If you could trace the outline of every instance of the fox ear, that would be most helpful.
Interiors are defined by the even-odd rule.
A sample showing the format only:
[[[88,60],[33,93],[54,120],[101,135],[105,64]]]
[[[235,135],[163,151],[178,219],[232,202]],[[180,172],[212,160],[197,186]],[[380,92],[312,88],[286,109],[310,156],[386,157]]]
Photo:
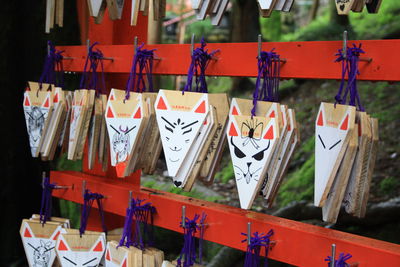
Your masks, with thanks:
[[[168,110],[168,105],[167,107],[166,101],[164,96],[160,96],[156,105],[156,109],[161,110]]]
[[[58,245],[57,250],[60,251],[69,251],[69,249],[64,240],[62,239],[60,239]]]
[[[340,126],[340,130],[348,131],[346,130],[348,130],[349,122],[349,115],[350,114],[346,113],[345,117]]]
[[[103,243],[102,239],[101,241],[100,239],[94,247],[93,247],[92,251],[95,252],[102,252],[103,250],[103,246],[104,248]]]
[[[195,113],[206,113],[206,101],[203,99],[201,99],[197,104],[194,109],[193,109]]]
[[[112,110],[111,103],[107,108],[106,117],[109,118],[114,118],[115,116],[114,117],[114,112]]]
[[[44,101],[42,106],[46,108],[48,108],[50,105],[50,99],[48,95],[45,100],[46,101]]]
[[[265,139],[269,139],[270,140],[274,139],[274,124],[272,124],[268,127],[268,131],[267,129],[266,133],[263,138]]]
[[[24,106],[30,106],[31,105],[29,99],[28,95],[26,95],[24,101]]]
[[[231,136],[238,136],[238,131],[234,122],[230,122],[229,130],[228,135]]]
[[[317,125],[320,126],[324,126],[324,121],[322,108],[319,112],[317,120]]]

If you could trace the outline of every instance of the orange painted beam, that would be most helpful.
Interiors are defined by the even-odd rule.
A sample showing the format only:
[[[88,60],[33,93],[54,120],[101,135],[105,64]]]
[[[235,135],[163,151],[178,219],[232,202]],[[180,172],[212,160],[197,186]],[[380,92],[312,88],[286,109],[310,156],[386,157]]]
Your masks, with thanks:
[[[263,43],[263,49],[268,51],[274,48],[277,53],[288,61],[281,66],[281,78],[318,79],[341,79],[341,64],[334,62],[335,54],[342,45],[341,41],[316,41],[314,42],[289,42]],[[244,76],[255,77],[257,73],[257,43],[211,43],[206,46],[209,51],[219,49],[218,60],[211,62],[207,70],[207,75],[214,76]],[[360,62],[360,80],[381,81],[400,81],[400,72],[398,66],[400,59],[400,53],[392,53],[400,48],[400,40],[368,40],[364,41],[349,41],[349,44],[362,42],[366,54],[362,56],[372,58],[372,62]],[[146,49],[156,49],[156,55],[163,59],[154,63],[153,73],[167,75],[186,75],[190,61],[190,44],[160,44],[158,45],[147,45]],[[113,62],[105,61],[105,72],[114,73],[129,73],[133,55],[133,45],[100,45],[99,48],[105,56],[114,58]],[[87,49],[83,46],[61,46],[57,49],[65,50],[65,56],[75,57],[75,60],[66,60],[63,67],[67,71],[82,71]],[[133,36],[128,37],[133,40]]]
[[[53,196],[82,204],[82,180],[86,180],[88,189],[94,192],[102,193],[107,197],[104,201],[104,211],[124,217],[128,203],[129,190],[133,190],[133,196],[148,200],[156,207],[157,211],[155,218],[155,225],[175,231],[182,232],[179,226],[182,205],[186,205],[186,213],[188,217],[193,217],[195,213],[199,214],[204,211],[207,215],[207,227],[204,238],[212,242],[242,250],[246,250],[246,244],[241,242],[243,238],[240,233],[247,231],[247,223],[252,222],[252,232],[258,231],[266,233],[270,229],[274,230],[273,239],[276,243],[268,256],[272,259],[298,266],[327,266],[323,259],[330,254],[332,244],[337,244],[337,253],[344,252],[354,255],[350,262],[357,262],[359,267],[394,266],[400,266],[400,245],[385,242],[290,220],[219,204],[190,198],[180,195],[135,186],[120,179],[92,176],[77,172],[66,172],[52,171],[51,176],[51,182],[55,182],[59,185],[73,185],[73,189],[54,190]]]

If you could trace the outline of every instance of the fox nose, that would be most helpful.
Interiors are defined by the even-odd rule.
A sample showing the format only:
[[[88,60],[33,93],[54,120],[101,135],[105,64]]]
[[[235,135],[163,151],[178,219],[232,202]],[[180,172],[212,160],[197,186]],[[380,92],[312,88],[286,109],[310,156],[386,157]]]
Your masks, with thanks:
[[[251,162],[247,162],[247,166],[250,167],[252,163]]]

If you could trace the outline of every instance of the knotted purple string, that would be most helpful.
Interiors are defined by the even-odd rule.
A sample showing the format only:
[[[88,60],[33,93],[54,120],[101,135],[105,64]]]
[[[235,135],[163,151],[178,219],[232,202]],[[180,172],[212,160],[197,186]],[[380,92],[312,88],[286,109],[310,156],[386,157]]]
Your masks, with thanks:
[[[187,82],[182,93],[183,95],[185,91],[193,91],[192,88],[193,80],[193,76],[195,76],[195,88],[194,92],[208,93],[208,91],[205,72],[209,64],[215,53],[216,53],[220,50],[215,50],[210,53],[204,49],[207,45],[203,37],[201,41],[201,46],[195,49],[194,49],[193,53],[191,57],[191,63],[188,71]]]
[[[132,64],[131,70],[126,86],[126,95],[125,100],[129,99],[131,91],[135,92],[139,92],[141,93],[146,91],[146,83],[144,77],[144,72],[146,72],[147,80],[150,93],[153,91],[153,84],[152,71],[153,67],[154,53],[155,49],[152,50],[142,49],[144,45],[143,43],[141,46],[137,47],[135,53]]]
[[[79,229],[81,237],[84,233],[85,233],[90,213],[94,201],[98,202],[97,203],[100,217],[103,231],[104,232],[106,233],[107,231],[105,224],[104,216],[104,212],[102,204],[102,199],[104,199],[104,196],[100,194],[96,193],[92,193],[88,190],[86,188],[84,195],[84,203],[82,207],[81,218],[81,224]]]
[[[98,42],[94,42],[89,48],[88,54],[86,59],[80,82],[80,89],[92,89],[96,90],[96,95],[105,94],[106,87],[105,82],[105,78],[103,61],[104,57],[102,52],[98,49],[94,50],[94,46],[98,44]],[[99,64],[101,69],[100,73],[97,71]],[[101,83],[98,81],[99,77],[99,74],[101,79]]]
[[[256,111],[257,101],[263,101],[278,102],[279,98],[278,94],[280,77],[280,57],[273,49],[269,52],[263,51],[260,54],[258,58],[258,73],[254,92],[253,93],[253,107],[251,111],[252,116],[256,116]]]
[[[131,202],[130,208],[127,209],[122,237],[119,243],[119,246],[125,246],[127,247],[134,246],[143,250],[146,245],[152,246],[154,244],[153,235],[153,216],[157,210],[149,203],[142,204],[145,200],[136,199],[132,199]],[[133,226],[135,229],[134,233],[132,230]]]
[[[268,252],[270,248],[270,238],[273,234],[273,230],[272,229],[266,234],[255,232],[251,238],[250,236],[250,243],[247,248],[245,259],[245,263],[244,266],[247,267],[256,267],[259,265],[261,248],[265,248],[265,257],[264,266],[267,267],[268,265]],[[247,239],[243,239],[242,243],[247,241]],[[245,233],[241,233],[242,235],[247,236],[247,234]]]
[[[336,54],[337,58],[335,62],[342,62],[342,73],[341,82],[336,96],[335,97],[335,104],[346,104],[347,97],[350,95],[349,99],[348,104],[352,106],[356,106],[360,111],[365,111],[365,110],[361,103],[357,88],[357,75],[359,75],[358,65],[359,61],[360,54],[366,53],[361,49],[361,44],[357,47],[354,43],[353,46],[354,47],[346,48],[346,57],[343,56],[343,49],[339,49],[338,53]],[[344,88],[346,78],[347,76],[347,85],[345,91]]]
[[[50,40],[48,44],[49,49],[46,55],[42,73],[39,80],[40,88],[41,89],[43,83],[53,84],[57,86],[63,87],[64,80],[63,63],[62,65],[63,58],[62,54],[64,51],[57,50]]]
[[[207,216],[203,212],[199,223],[197,223],[201,215],[195,214],[193,221],[186,217],[185,218],[185,228],[180,221],[180,225],[184,230],[184,244],[179,257],[177,261],[177,267],[185,267],[194,266],[196,259],[196,252],[195,235],[198,230],[199,232],[199,259],[200,265],[202,262],[203,238],[204,236],[205,226],[204,222]],[[183,265],[181,264],[183,259]]]
[[[349,254],[340,253],[339,257],[336,261],[336,258],[335,261],[334,266],[337,267],[348,267],[351,265],[345,262],[353,257],[351,256],[353,255]],[[327,261],[328,267],[330,267],[332,262],[332,258],[333,257],[329,256],[325,259],[326,263]]]
[[[51,218],[52,202],[52,193],[53,189],[57,186],[55,184],[51,184],[50,181],[49,177],[45,177],[42,184],[42,197],[41,202],[40,217],[40,221],[43,225],[44,224]]]

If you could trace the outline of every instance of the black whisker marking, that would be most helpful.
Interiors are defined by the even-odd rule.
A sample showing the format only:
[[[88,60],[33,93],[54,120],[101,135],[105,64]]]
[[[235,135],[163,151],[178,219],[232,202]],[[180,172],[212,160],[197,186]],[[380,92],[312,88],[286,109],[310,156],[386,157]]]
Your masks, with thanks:
[[[34,246],[29,243],[27,244],[34,249],[36,251],[38,251],[38,249],[34,247]]]
[[[199,120],[195,121],[181,128],[182,130],[187,128],[199,122],[197,121]]]
[[[97,258],[98,257],[94,258],[91,260],[87,262],[82,264],[83,266],[91,262],[92,262],[97,259]]]
[[[131,131],[137,127],[135,126],[133,127],[126,132],[125,131],[125,135],[129,133]]]
[[[111,125],[109,126],[114,130],[119,134],[121,133],[116,129],[116,128]]]
[[[67,258],[64,256],[63,257],[63,258],[76,266],[77,264],[71,260]]]
[[[174,128],[176,127],[162,116],[161,118],[173,128]]]
[[[173,130],[167,126],[165,124],[165,128],[172,133],[173,133]]]
[[[182,133],[182,135],[183,135],[192,131],[192,128]]]
[[[330,150],[335,147],[335,146],[341,142],[341,140],[339,140],[339,141],[332,145],[329,149]]]
[[[326,147],[322,139],[318,133],[319,140],[321,141],[321,142],[324,148],[325,150],[326,148]]]

